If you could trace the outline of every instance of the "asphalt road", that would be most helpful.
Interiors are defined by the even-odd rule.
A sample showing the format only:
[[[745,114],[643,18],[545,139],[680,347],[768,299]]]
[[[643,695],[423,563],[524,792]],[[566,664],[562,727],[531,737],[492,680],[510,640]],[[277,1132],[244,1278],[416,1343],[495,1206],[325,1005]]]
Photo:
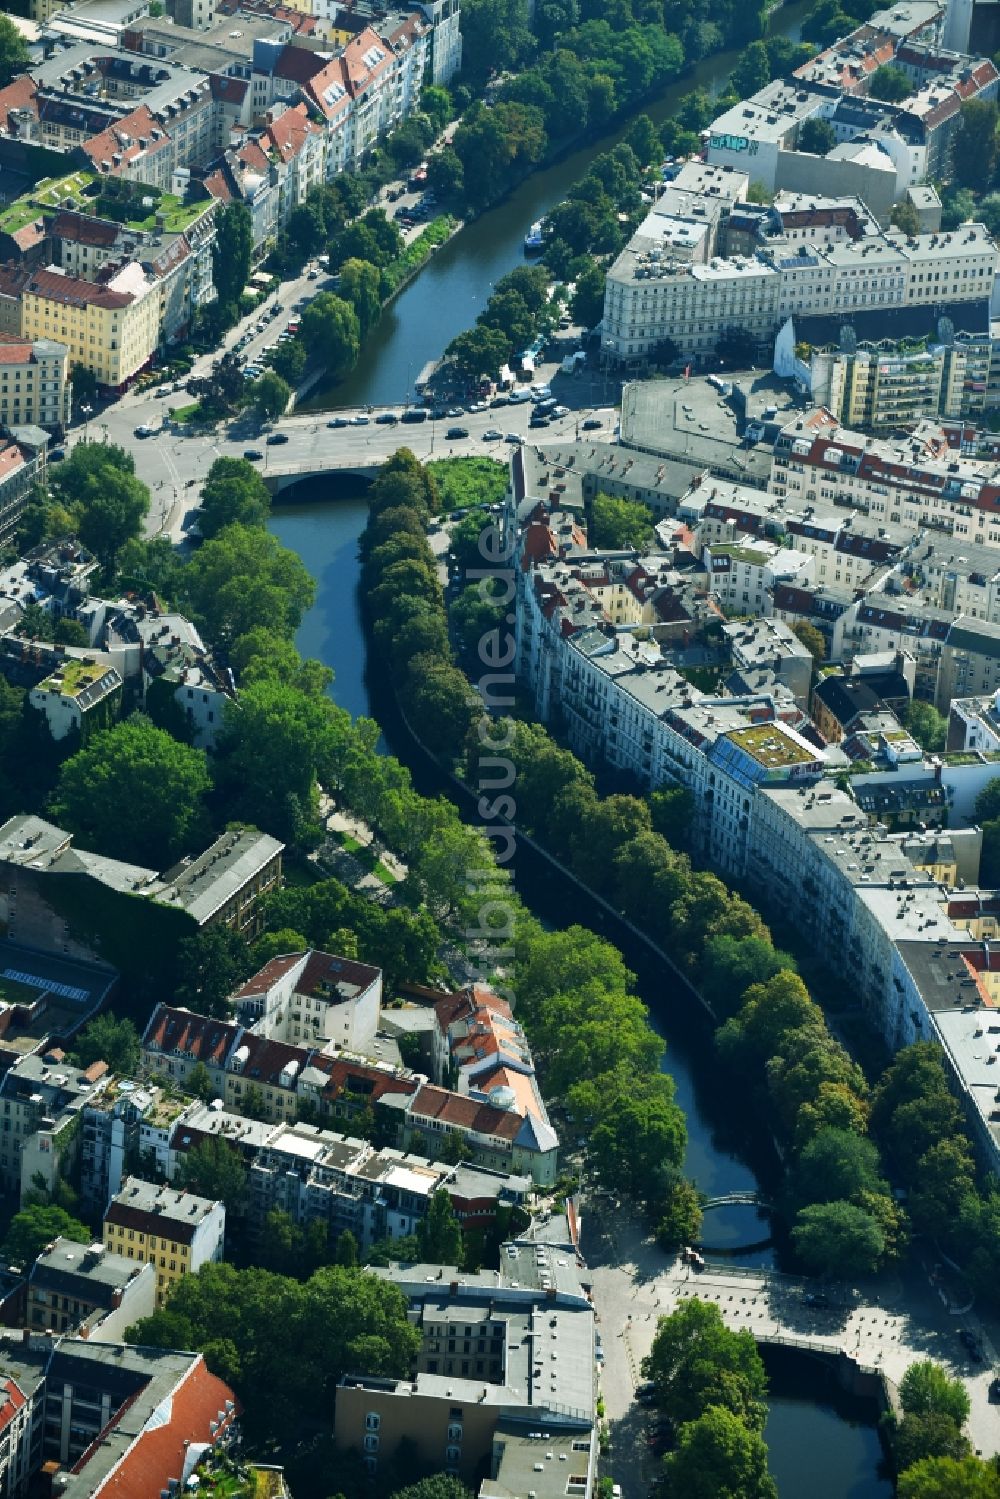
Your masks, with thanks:
[[[158,409],[177,402],[177,396],[147,400],[125,399],[73,433],[70,443],[88,438],[116,442],[133,452],[138,475],[151,487],[152,503],[147,523],[148,534],[168,534],[177,541],[183,537],[185,520],[197,509],[200,485],[213,461],[220,456],[240,457],[252,449],[262,455],[258,465],[264,476],[310,474],[329,469],[369,468],[405,445],[422,461],[432,457],[486,455],[506,462],[513,445],[505,440],[484,440],[487,430],[528,438],[531,406],[527,403],[425,423],[382,425],[371,418],[367,425],[331,428],[327,416],[315,413],[285,418],[278,425],[288,442],[272,446],[242,418],[206,434],[187,436],[162,428],[154,436],[140,439],[133,434],[137,424],[155,424]],[[532,437],[543,442],[572,439],[585,419],[600,418],[603,427],[587,435],[606,440],[613,436],[616,415],[613,409],[586,407],[531,432]],[[447,440],[446,429],[457,425],[468,429],[468,439]],[[346,419],[362,413],[337,413]]]

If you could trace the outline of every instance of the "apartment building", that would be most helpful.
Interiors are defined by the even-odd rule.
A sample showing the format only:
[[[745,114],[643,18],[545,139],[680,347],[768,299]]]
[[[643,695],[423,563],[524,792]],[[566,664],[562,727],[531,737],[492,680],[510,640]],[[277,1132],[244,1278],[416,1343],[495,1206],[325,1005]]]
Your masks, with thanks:
[[[213,1092],[220,1098],[224,1094],[226,1068],[242,1034],[242,1029],[239,1025],[199,1015],[182,1007],[173,1008],[161,1003],[153,1010],[142,1037],[142,1063],[145,1072],[155,1079],[185,1087],[192,1070],[199,1065],[206,1069]]]
[[[5,1419],[0,1437],[0,1474],[10,1495],[22,1495],[32,1479],[70,1499],[88,1499],[116,1491],[136,1495],[181,1491],[205,1450],[224,1449],[237,1437],[239,1408],[231,1388],[207,1370],[202,1354],[143,1349],[121,1343],[27,1333],[0,1338]]]
[[[923,417],[959,418],[973,417],[985,411],[993,344],[988,332],[946,346],[930,343],[914,353],[890,348],[859,348],[855,353],[838,349],[813,351],[810,362],[809,386],[814,402],[827,408],[846,427],[860,427],[876,432],[892,430]],[[803,337],[809,341],[809,331],[803,329]]]
[[[7,427],[31,424],[56,432],[60,432],[70,419],[71,388],[68,379],[69,349],[53,339],[26,340],[18,336],[0,334],[0,425]]]
[[[487,1470],[478,1492],[485,1499],[532,1489],[538,1499],[555,1499],[568,1491],[590,1499],[596,1487],[595,1344],[593,1308],[581,1287],[573,1247],[564,1244],[514,1241],[501,1246],[501,1270],[468,1275],[450,1267],[394,1266],[373,1272],[401,1288],[423,1337],[415,1376],[405,1380],[346,1376],[338,1386],[334,1433],[339,1449],[359,1451],[369,1472],[376,1475],[405,1442],[419,1452],[422,1463],[473,1484]]]
[[[73,732],[85,740],[95,729],[106,728],[117,719],[120,709],[123,685],[121,677],[113,665],[93,654],[67,649],[58,659],[52,672],[29,691],[29,702],[46,720],[52,739],[58,743]]]
[[[238,1021],[259,1037],[298,1046],[362,1052],[375,1040],[381,1012],[382,970],[353,960],[314,950],[273,958],[235,993],[232,1000]]]
[[[82,1208],[91,1215],[102,1215],[110,1197],[119,1192],[128,1161],[137,1159],[140,1152],[140,1127],[144,1119],[154,1113],[161,1096],[160,1088],[143,1086],[131,1080],[112,1077],[99,1095],[88,1100],[82,1111],[79,1175],[79,1191]]]
[[[138,264],[130,263],[100,284],[69,276],[56,266],[32,272],[21,295],[21,336],[30,339],[57,340],[66,346],[70,363],[83,365],[105,388],[120,389],[150,361],[160,342],[160,301],[156,285]]]
[[[124,1255],[107,1251],[101,1243],[84,1245],[59,1237],[43,1249],[31,1267],[28,1278],[25,1324],[29,1329],[89,1338],[105,1343],[119,1341],[133,1323],[154,1313],[156,1274],[152,1262],[139,1265]]]
[[[26,427],[22,424],[16,428],[19,441],[0,440],[0,545],[8,546],[13,542],[20,519],[32,493],[35,483],[43,481],[46,470],[46,458],[48,435],[39,427]]]
[[[194,1273],[203,1265],[223,1258],[225,1227],[225,1209],[223,1204],[129,1176],[106,1209],[103,1222],[103,1241],[106,1248],[131,1260],[150,1263],[156,1270],[156,1305],[160,1306],[166,1299],[172,1286],[185,1274]]]
[[[54,1047],[19,1057],[0,1080],[0,1180],[13,1201],[24,1201],[31,1192],[53,1193],[60,1179],[70,1175],[79,1156],[82,1115],[88,1104],[101,1095],[110,1080],[106,1063],[99,1061],[82,1070],[71,1065],[62,1049]]]
[[[662,247],[646,248],[648,218],[608,272],[601,349],[618,364],[650,358],[667,337],[684,357],[709,355],[728,332],[736,332],[762,346],[772,342],[786,317],[818,315],[842,316],[874,308],[941,307],[991,297],[998,264],[997,246],[983,224],[964,224],[950,233],[921,234],[909,239],[897,232],[824,244],[773,240],[752,255],[693,264]]]

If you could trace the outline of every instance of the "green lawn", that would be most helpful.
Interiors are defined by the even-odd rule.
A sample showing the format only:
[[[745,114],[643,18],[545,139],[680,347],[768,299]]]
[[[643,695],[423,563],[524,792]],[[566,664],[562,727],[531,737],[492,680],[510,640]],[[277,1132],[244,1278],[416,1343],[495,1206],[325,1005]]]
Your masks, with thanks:
[[[482,456],[434,459],[425,466],[436,482],[440,498],[440,508],[444,513],[459,508],[498,503],[504,499],[508,484],[508,467],[506,463]]]
[[[335,830],[333,835],[343,850],[351,855],[368,872],[373,874],[384,885],[391,886],[397,884],[397,878],[389,868],[375,856],[370,847],[363,846],[355,837],[341,830]]]

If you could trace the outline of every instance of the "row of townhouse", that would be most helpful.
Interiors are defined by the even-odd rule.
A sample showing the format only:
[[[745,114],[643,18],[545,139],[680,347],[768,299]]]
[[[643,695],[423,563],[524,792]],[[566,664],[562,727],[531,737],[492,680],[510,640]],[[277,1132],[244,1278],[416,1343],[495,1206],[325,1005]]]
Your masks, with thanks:
[[[535,1181],[551,1183],[557,1175],[558,1143],[539,1090],[527,1042],[505,1002],[482,986],[439,1000],[434,1011],[425,1074],[380,1059],[379,1018],[381,975],[377,969],[328,954],[312,952],[275,958],[233,998],[234,1020],[209,1020],[184,1009],[158,1005],[143,1036],[143,1066],[152,1081],[185,1088],[196,1065],[205,1069],[211,1089],[230,1112],[254,1114],[272,1123],[293,1122],[301,1110],[312,1118],[349,1123],[378,1111],[387,1131],[401,1145],[438,1157],[452,1136],[464,1139],[478,1165],[506,1173],[530,1175]],[[442,1085],[452,1074],[457,1082],[454,1090]]]
[[[657,646],[637,641],[632,624],[615,624],[593,599],[586,615],[574,607],[574,596],[601,558],[569,541],[527,554],[526,540],[544,521],[544,508],[528,497],[510,521],[519,528],[516,623],[518,677],[534,695],[537,716],[557,723],[582,757],[626,771],[644,786],[683,784],[694,796],[699,851],[715,869],[752,886],[761,904],[808,923],[820,950],[844,966],[871,1022],[893,1049],[920,1037],[942,1039],[950,1017],[998,1007],[1000,989],[981,978],[980,946],[952,918],[950,905],[956,884],[978,879],[979,832],[949,834],[948,850],[910,834],[889,835],[883,818],[895,792],[914,791],[912,825],[915,829],[931,809],[943,818],[971,819],[976,796],[997,772],[996,740],[982,733],[983,704],[962,720],[959,763],[925,764],[917,749],[892,757],[891,774],[873,775],[855,800],[824,777],[847,762],[839,751],[819,748],[816,733],[798,731],[803,721],[789,688],[796,658],[776,659],[768,690],[736,697],[705,695],[684,679]],[[985,1158],[1000,1168],[1000,1138],[989,1100],[957,1063],[955,1073]],[[770,619],[730,626],[733,646],[742,653],[744,675],[785,640]],[[887,688],[879,686],[872,715],[844,710],[852,731],[901,746],[897,722],[880,708]],[[881,659],[871,661],[875,684],[899,680],[899,702],[912,692],[916,664],[898,654],[907,674],[885,673]],[[916,944],[931,968],[922,970],[907,945]],[[836,711],[837,703],[824,698],[818,709]]]

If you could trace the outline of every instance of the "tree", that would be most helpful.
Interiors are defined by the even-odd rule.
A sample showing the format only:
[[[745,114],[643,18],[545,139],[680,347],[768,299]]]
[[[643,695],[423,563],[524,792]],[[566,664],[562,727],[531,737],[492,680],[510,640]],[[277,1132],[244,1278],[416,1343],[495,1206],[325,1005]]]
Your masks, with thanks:
[[[352,305],[358,319],[362,344],[379,320],[382,312],[381,273],[378,267],[367,261],[352,258],[345,261],[341,267],[339,291],[340,296]]]
[[[883,64],[876,70],[871,79],[868,92],[870,97],[889,102],[899,102],[906,98],[913,92],[914,86],[906,72],[900,67],[889,64]]]
[[[270,494],[261,476],[252,463],[244,459],[219,457],[211,465],[202,490],[199,522],[202,535],[207,539],[215,536],[224,528],[233,523],[250,527],[264,527],[270,511]]]
[[[599,322],[603,314],[606,279],[606,273],[603,267],[595,261],[591,261],[576,277],[574,293],[570,305],[571,314],[575,321],[586,328],[592,328]]]
[[[767,1465],[767,1449],[762,1437],[729,1411],[718,1406],[711,1406],[697,1419],[681,1427],[675,1448],[664,1460],[664,1489],[671,1499],[777,1499],[778,1491]]]
[[[899,1476],[897,1488],[898,1499],[1000,1499],[1000,1477],[994,1464],[985,1462],[974,1455],[957,1460],[949,1457],[928,1458],[916,1463]]]
[[[948,719],[936,710],[932,704],[917,700],[910,700],[902,719],[904,724],[918,744],[927,752],[938,752],[944,750],[947,735]]]
[[[139,714],[111,728],[94,733],[85,746],[63,763],[53,798],[52,813],[80,838],[84,846],[110,856],[163,869],[179,855],[193,838],[202,836],[205,826],[204,798],[211,783],[204,752],[178,742]]]
[[[710,938],[704,947],[700,968],[699,986],[703,996],[719,1019],[725,1019],[739,1010],[746,992],[752,985],[765,983],[782,970],[795,971],[795,962],[790,954],[776,950],[772,944],[756,937],[738,939],[727,935]]]
[[[660,1317],[650,1353],[642,1362],[642,1375],[655,1385],[657,1405],[677,1424],[696,1420],[712,1407],[721,1407],[749,1428],[762,1431],[766,1412],[767,1377],[751,1331],[733,1332],[726,1327],[717,1304],[690,1298],[668,1316]]]
[[[432,1195],[427,1212],[417,1225],[416,1234],[421,1256],[426,1262],[459,1267],[462,1262],[463,1244],[461,1227],[448,1192],[440,1187]]]
[[[832,1201],[805,1206],[797,1213],[792,1233],[792,1241],[796,1252],[809,1270],[817,1274],[846,1276],[870,1273],[876,1268],[885,1251],[885,1237],[879,1225],[869,1213],[849,1202]]]
[[[331,293],[320,293],[306,308],[302,315],[300,335],[310,358],[322,363],[332,379],[340,379],[354,367],[360,352],[361,330],[357,313],[351,303]]]
[[[224,925],[214,924],[180,941],[177,950],[177,966],[178,974],[177,999],[180,1004],[201,1014],[217,1018],[228,1018],[230,1013],[229,998],[253,970],[247,943],[239,933]]]
[[[877,1148],[869,1139],[846,1130],[827,1128],[819,1131],[801,1151],[792,1176],[791,1195],[798,1204],[829,1201],[833,1199],[855,1199],[864,1190],[877,1190],[881,1187],[880,1164]]]
[[[953,157],[953,173],[957,183],[982,193],[993,184],[997,165],[997,129],[1000,111],[996,102],[971,99],[961,104],[959,129],[956,136]]]
[[[77,1038],[72,1052],[77,1066],[84,1068],[99,1060],[107,1062],[110,1071],[123,1078],[131,1078],[137,1073],[141,1059],[140,1037],[134,1023],[129,1018],[120,1018],[108,1011],[91,1020]]]
[[[920,222],[918,213],[913,203],[907,199],[893,205],[891,212],[891,223],[910,238],[915,237],[920,231]]]
[[[642,551],[650,546],[654,538],[654,526],[649,508],[641,502],[612,497],[599,492],[593,500],[589,530],[589,539],[592,546],[601,549]]]
[[[457,1478],[441,1472],[424,1478],[418,1482],[394,1493],[391,1499],[472,1499],[471,1491]]]
[[[115,444],[79,442],[49,478],[55,500],[79,515],[78,529],[81,540],[93,551],[107,571],[112,571],[118,554],[127,541],[139,536],[150,501],[149,489],[135,477],[132,456]]]
[[[34,1204],[21,1209],[12,1219],[3,1246],[4,1256],[8,1263],[20,1265],[25,1271],[32,1265],[46,1245],[55,1238],[62,1237],[76,1243],[90,1243],[92,1236],[90,1229],[59,1206]]]
[[[314,598],[314,583],[300,558],[263,529],[232,524],[201,546],[185,567],[182,576],[182,597],[202,631],[213,644],[225,644],[260,627],[292,636]]]
[[[0,14],[0,87],[4,87],[14,78],[25,71],[30,60],[27,46],[20,32],[8,16]]]
[[[908,1367],[899,1385],[900,1404],[907,1415],[945,1414],[958,1428],[969,1418],[970,1401],[964,1385],[961,1380],[949,1376],[939,1365],[928,1359],[913,1364]]]
[[[906,1414],[891,1430],[893,1454],[897,1471],[901,1473],[916,1463],[928,1458],[946,1457],[953,1459],[962,1459],[970,1453],[970,1444],[955,1422],[942,1412],[934,1411],[919,1415]]]
[[[181,1155],[174,1181],[180,1186],[211,1201],[221,1201],[230,1216],[240,1208],[247,1185],[247,1174],[236,1146],[219,1136],[212,1135]]]
[[[70,366],[69,377],[72,387],[73,402],[75,410],[80,411],[84,405],[93,405],[97,399],[99,391],[99,384],[94,373],[80,363],[75,363]],[[2,64],[0,64],[0,72],[2,72]]]
[[[837,142],[833,127],[825,119],[811,118],[804,121],[798,131],[797,148],[800,152],[825,157]]]
[[[741,98],[747,98],[756,93],[770,81],[772,75],[770,58],[767,46],[762,40],[753,41],[744,51],[732,75],[732,85]]]
[[[207,1102],[213,1096],[214,1088],[209,1071],[204,1062],[198,1060],[187,1075],[184,1084],[185,1091],[203,1102]]]
[[[335,1250],[335,1261],[338,1265],[349,1268],[357,1266],[359,1262],[359,1257],[357,1240],[350,1230],[344,1229],[338,1237]]]
[[[214,281],[220,306],[231,309],[234,321],[237,306],[250,274],[253,248],[253,229],[250,211],[243,202],[236,201],[225,204],[215,215],[216,238],[213,248]]]
[[[817,666],[826,658],[826,641],[819,629],[806,620],[801,620],[792,625],[792,631],[813,657],[814,662]]]
[[[446,147],[434,153],[428,158],[427,177],[428,186],[441,199],[446,200],[460,196],[464,187],[464,169],[461,161],[453,149]]]
[[[307,359],[305,347],[297,336],[278,343],[266,356],[269,367],[292,387],[298,386],[306,367]]]
[[[436,133],[440,133],[455,114],[454,102],[448,89],[444,86],[431,84],[424,87],[421,92],[421,109],[427,117]]]
[[[480,323],[456,336],[447,347],[445,355],[453,364],[458,375],[462,378],[471,381],[484,376],[495,378],[510,356],[512,347],[509,338],[500,330]]]
[[[993,777],[978,795],[975,804],[975,816],[977,821],[982,824],[991,821],[1000,820],[1000,777]]]
[[[264,371],[259,377],[251,382],[247,396],[247,404],[253,407],[260,419],[275,419],[283,415],[287,408],[291,397],[291,389],[286,380],[273,369]]]

